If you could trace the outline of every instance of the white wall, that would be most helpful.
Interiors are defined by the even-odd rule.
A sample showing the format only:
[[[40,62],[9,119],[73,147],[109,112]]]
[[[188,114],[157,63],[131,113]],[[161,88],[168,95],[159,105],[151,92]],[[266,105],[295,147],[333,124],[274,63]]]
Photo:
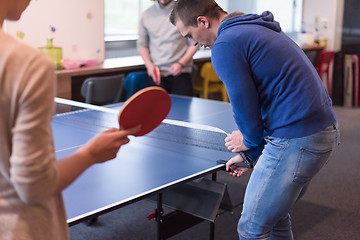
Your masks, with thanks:
[[[316,19],[318,19],[319,27],[320,34],[327,39],[327,49],[337,51],[341,49],[341,40],[342,28],[344,5],[344,0],[304,0],[303,13],[303,20],[306,25],[307,31],[311,33],[315,33],[314,29],[316,24]],[[323,27],[326,26],[326,29]]]
[[[97,59],[101,63],[104,59],[105,54],[104,33],[104,1],[98,0],[38,0],[36,1],[31,1],[28,7],[23,14],[20,20],[16,22],[7,22],[5,27],[7,32],[14,36],[18,36],[23,35],[23,41],[34,47],[42,47],[46,45],[46,38],[53,37],[54,46],[63,48],[63,58],[79,60]]]
[[[327,29],[321,29],[323,37],[327,38],[327,49],[337,51],[341,49],[341,40],[344,4],[344,0],[303,0],[303,19],[308,33],[314,34],[315,22],[317,16],[321,24],[326,23]],[[265,0],[222,0],[222,2],[227,2],[226,6],[230,9],[225,9],[231,12],[236,10],[245,12],[246,13],[261,13],[260,9],[261,10],[269,10],[267,4],[273,4],[273,1]],[[276,14],[275,18],[281,17],[281,14]],[[288,0],[289,4],[293,2],[293,0]],[[295,30],[299,30],[296,27]]]
[[[282,30],[283,31],[287,33],[288,32],[293,32],[300,31],[301,21],[297,22],[298,26],[295,26],[295,22],[297,18],[301,19],[301,15],[299,15],[299,11],[303,10],[302,9],[300,5],[294,9],[294,4],[293,0],[271,0],[273,1],[265,0],[256,0],[256,13],[261,13],[265,11],[271,11],[274,15],[274,19],[280,23]]]

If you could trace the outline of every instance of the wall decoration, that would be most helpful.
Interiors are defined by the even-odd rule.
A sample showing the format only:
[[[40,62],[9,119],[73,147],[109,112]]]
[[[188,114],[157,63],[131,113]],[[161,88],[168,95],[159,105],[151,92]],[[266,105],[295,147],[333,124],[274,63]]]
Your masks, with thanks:
[[[50,25],[49,27],[51,32],[56,32],[56,28],[54,26]]]
[[[90,20],[94,17],[93,16],[92,12],[88,12],[86,16],[88,17],[86,18]]]
[[[20,31],[17,31],[16,33],[16,37],[21,38],[19,39],[24,39],[24,33]]]

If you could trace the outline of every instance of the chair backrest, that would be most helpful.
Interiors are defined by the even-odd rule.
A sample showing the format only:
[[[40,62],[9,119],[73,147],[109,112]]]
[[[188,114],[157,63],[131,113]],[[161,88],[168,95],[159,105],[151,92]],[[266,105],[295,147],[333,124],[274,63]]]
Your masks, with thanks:
[[[208,93],[211,92],[221,92],[223,101],[228,102],[228,98],[226,89],[224,85],[216,73],[213,67],[211,62],[206,62],[206,64],[205,62],[201,68],[200,73],[200,74],[203,79],[203,92],[202,94],[204,98],[207,98]]]
[[[318,60],[318,64],[320,67],[324,65],[330,65],[331,62],[334,58],[335,52],[333,51],[327,51],[326,50],[322,51],[319,55]]]
[[[191,78],[193,83],[195,81],[197,76],[198,70],[198,66],[194,64],[192,67]]]
[[[142,89],[146,87],[152,86],[156,85],[155,84],[151,78],[148,75],[146,71],[139,71],[135,72],[132,72],[127,75],[125,79],[124,85],[124,89],[125,89],[127,93],[126,98],[127,99],[133,95],[133,94]]]
[[[120,101],[121,95],[123,90],[124,80],[125,79],[124,74],[117,74],[119,75],[108,76],[94,77],[86,78],[81,87],[81,94],[85,99],[86,103],[103,105],[104,104],[115,103]]]
[[[201,68],[200,74],[204,81],[209,82],[221,82],[221,81],[217,75],[211,63],[212,62],[205,62]]]

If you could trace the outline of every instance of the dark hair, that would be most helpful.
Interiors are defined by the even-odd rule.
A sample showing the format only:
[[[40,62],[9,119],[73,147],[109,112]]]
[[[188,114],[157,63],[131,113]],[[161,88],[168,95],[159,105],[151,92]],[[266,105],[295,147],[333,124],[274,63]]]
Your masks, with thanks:
[[[227,13],[213,0],[177,0],[171,13],[169,17],[171,22],[174,26],[179,18],[185,26],[192,26],[197,27],[197,16],[204,16],[215,19],[219,19],[222,12],[223,13]]]

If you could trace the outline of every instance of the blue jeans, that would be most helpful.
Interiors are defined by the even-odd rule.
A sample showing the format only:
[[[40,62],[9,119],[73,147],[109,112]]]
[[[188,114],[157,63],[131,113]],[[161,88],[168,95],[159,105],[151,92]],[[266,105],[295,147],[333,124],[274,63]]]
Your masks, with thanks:
[[[337,123],[307,137],[289,139],[269,137],[266,138],[266,144],[263,151],[254,168],[246,189],[242,214],[238,224],[238,232],[240,240],[255,239],[288,240],[293,239],[289,212],[295,203],[305,192],[311,180],[321,168],[325,165],[334,149],[339,142],[339,132]]]

